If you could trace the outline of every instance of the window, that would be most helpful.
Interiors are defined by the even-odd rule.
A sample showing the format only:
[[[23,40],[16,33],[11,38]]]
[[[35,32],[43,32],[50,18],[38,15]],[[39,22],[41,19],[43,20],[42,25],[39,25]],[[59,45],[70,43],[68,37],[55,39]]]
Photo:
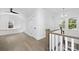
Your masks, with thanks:
[[[9,21],[8,26],[8,28],[13,28],[13,23]]]
[[[75,29],[77,27],[76,20],[77,19],[71,18],[68,20],[68,28],[71,29]]]

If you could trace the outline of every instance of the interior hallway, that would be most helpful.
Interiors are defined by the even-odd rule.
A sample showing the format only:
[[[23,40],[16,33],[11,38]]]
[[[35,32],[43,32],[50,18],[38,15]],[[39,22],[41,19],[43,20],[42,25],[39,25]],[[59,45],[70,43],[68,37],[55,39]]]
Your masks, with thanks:
[[[36,40],[35,38],[29,36],[24,33],[19,33],[10,35],[0,36],[0,51],[46,51],[48,48],[48,40],[44,39],[40,40]]]

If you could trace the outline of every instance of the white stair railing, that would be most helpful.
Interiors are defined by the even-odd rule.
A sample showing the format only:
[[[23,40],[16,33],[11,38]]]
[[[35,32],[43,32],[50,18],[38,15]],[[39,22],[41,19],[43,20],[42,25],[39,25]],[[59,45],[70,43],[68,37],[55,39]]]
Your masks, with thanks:
[[[61,35],[60,37],[60,51],[64,50],[63,49],[63,40]]]
[[[63,31],[59,34],[60,33],[56,33],[52,31],[51,32],[48,28],[48,30],[46,30],[46,38],[48,39],[49,43],[48,50],[51,51],[74,51],[79,49],[75,49],[76,46],[74,45],[76,44],[75,40],[79,40],[79,37],[72,36],[66,35],[62,33]],[[57,30],[58,30],[58,29],[57,28]],[[55,31],[55,30],[54,29],[54,31]],[[77,43],[78,45],[78,42]],[[69,45],[69,43],[70,43],[70,44]]]
[[[55,44],[56,42],[56,51],[58,51],[58,36],[56,34],[55,38],[56,38]]]
[[[52,41],[51,39],[52,43],[52,47],[51,47],[54,52],[54,43],[55,35],[52,35]],[[53,39],[53,37],[54,37],[54,38]]]
[[[68,49],[68,39],[69,38],[65,37],[65,51],[69,50]]]
[[[69,39],[71,43],[71,45],[70,50],[73,51],[74,51],[74,40],[77,38],[69,36],[56,33],[50,33],[49,38],[50,42],[49,40],[50,46],[50,52],[51,50],[56,51],[69,51],[68,48],[69,50],[68,42],[68,38],[71,38]],[[63,42],[64,41],[66,42]]]
[[[74,51],[74,39],[72,37],[71,42],[71,50]]]
[[[52,34],[49,34],[49,49],[51,52],[53,44],[52,40],[54,40],[54,38],[52,37]],[[52,38],[53,38],[53,39]]]

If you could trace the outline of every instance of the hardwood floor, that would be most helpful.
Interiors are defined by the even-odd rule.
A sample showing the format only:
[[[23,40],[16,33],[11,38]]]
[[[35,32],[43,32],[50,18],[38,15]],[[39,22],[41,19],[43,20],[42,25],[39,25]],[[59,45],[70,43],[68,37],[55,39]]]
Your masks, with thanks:
[[[45,38],[41,40],[37,40],[34,38],[25,34],[26,33],[19,33],[11,35],[0,36],[0,51],[47,51],[48,47],[48,40],[45,39]]]

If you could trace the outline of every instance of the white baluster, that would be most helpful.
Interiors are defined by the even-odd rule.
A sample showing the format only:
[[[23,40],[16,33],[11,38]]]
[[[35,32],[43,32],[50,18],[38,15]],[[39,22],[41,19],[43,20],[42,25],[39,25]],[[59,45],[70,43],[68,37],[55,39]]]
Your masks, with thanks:
[[[58,51],[58,35],[55,36],[56,40],[56,51]]]
[[[56,35],[52,34],[52,49],[54,52],[54,44],[55,36]]]
[[[60,51],[63,51],[63,39],[62,38],[64,37],[60,36]]]
[[[67,37],[65,37],[65,51],[69,50],[68,49],[68,44]]]
[[[52,38],[52,34],[49,34],[49,50],[51,51],[52,48],[51,47],[52,41],[51,43]]]
[[[71,50],[74,51],[74,39],[72,37],[71,42]]]

